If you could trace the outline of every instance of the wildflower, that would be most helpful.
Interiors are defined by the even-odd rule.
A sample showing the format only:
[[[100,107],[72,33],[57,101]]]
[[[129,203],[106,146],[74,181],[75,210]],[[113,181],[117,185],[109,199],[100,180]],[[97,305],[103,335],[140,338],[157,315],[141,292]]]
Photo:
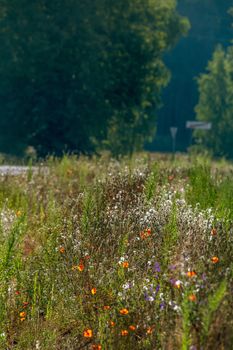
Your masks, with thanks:
[[[125,262],[122,262],[122,267],[124,268],[128,268],[129,267],[129,263],[127,261],[123,261]]]
[[[127,282],[126,283],[122,285],[122,287],[125,291],[126,290],[131,288],[131,284]]]
[[[25,317],[21,317],[20,320],[20,321],[24,322],[22,321],[25,321],[26,318]]]
[[[77,266],[77,268],[81,273],[84,269],[84,265],[85,264],[81,263]]]
[[[179,289],[180,289],[182,282],[183,281],[177,280],[174,284],[174,286]]]
[[[91,329],[87,329],[83,332],[83,336],[86,338],[91,338],[93,335],[93,331]]]
[[[65,248],[64,247],[60,247],[59,250],[60,253],[63,254],[65,253]]]
[[[211,235],[213,236],[217,235],[217,231],[216,228],[213,228],[211,231]]]
[[[121,335],[123,336],[127,336],[128,335],[128,331],[126,330],[121,330]]]
[[[154,266],[153,270],[154,268],[154,272],[161,272],[161,270],[159,262],[155,262]]]
[[[21,318],[27,317],[26,316],[26,312],[24,310],[22,313],[21,311],[19,315],[20,317]]]
[[[141,232],[140,233],[140,237],[141,239],[145,239],[149,237],[151,234],[151,229],[149,228]]]
[[[136,329],[137,328],[133,325],[130,325],[129,328],[131,331],[135,331]]]
[[[16,296],[20,295],[20,291],[15,291],[15,295],[18,295]]]
[[[189,295],[188,299],[190,299],[188,300],[193,302],[196,301],[196,296],[194,294],[190,294],[192,295]]]
[[[216,256],[215,256],[211,258],[212,263],[215,264],[219,262],[219,258]]]
[[[160,310],[164,310],[166,305],[165,302],[161,302],[160,305]]]
[[[111,327],[115,327],[116,323],[113,321],[111,321],[109,322]]]
[[[197,275],[195,271],[189,271],[186,273],[187,277],[191,277],[189,278],[194,277]]]
[[[16,213],[16,216],[19,217],[23,214],[22,213],[19,209]]]
[[[97,290],[96,288],[92,288],[91,290],[91,294],[94,295],[96,294]]]
[[[153,296],[149,296],[146,292],[145,297],[146,302],[147,301],[151,301],[150,302],[154,301],[154,297]]]
[[[130,312],[125,308],[124,308],[120,310],[120,314],[125,315],[126,315]]]
[[[101,350],[102,348],[100,344],[93,344],[92,346],[92,350]]]
[[[29,302],[23,302],[23,307],[26,308],[29,304]]]
[[[108,305],[106,305],[102,307],[104,308],[102,309],[106,310],[110,310],[111,307]]]
[[[151,327],[149,327],[146,332],[148,334],[152,334],[153,330],[153,328]]]

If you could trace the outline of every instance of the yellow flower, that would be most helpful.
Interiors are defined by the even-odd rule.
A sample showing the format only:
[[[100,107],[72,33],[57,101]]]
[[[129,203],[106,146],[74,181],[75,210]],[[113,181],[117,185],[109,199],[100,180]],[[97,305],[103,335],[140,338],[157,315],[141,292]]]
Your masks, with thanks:
[[[83,336],[87,338],[91,338],[93,335],[93,331],[91,329],[87,329],[83,332]]]
[[[26,312],[24,310],[22,313],[21,311],[19,315],[20,317],[21,318],[25,318],[26,316]]]
[[[91,290],[91,294],[94,295],[96,294],[97,290],[96,288],[92,288]]]
[[[16,213],[16,216],[19,217],[22,215],[21,211],[19,209]]]
[[[125,315],[126,315],[130,312],[125,308],[124,308],[120,310],[120,314]]]

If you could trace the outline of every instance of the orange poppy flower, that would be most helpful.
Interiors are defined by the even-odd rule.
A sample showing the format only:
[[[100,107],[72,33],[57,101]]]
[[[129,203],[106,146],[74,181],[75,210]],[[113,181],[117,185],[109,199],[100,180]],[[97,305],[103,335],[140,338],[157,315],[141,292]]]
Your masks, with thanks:
[[[81,273],[84,269],[84,265],[85,264],[81,263],[77,266],[77,268]]]
[[[120,314],[125,315],[126,315],[130,312],[125,308],[124,308],[120,310]]]
[[[96,294],[97,290],[96,288],[92,288],[91,290],[91,294],[94,295]]]
[[[217,235],[217,231],[216,228],[213,228],[211,231],[211,235],[213,236]]]
[[[121,335],[123,336],[127,336],[128,335],[128,331],[126,330],[121,330]]]
[[[113,321],[111,321],[109,322],[111,327],[115,327],[116,323]]]
[[[21,318],[25,318],[26,316],[26,312],[24,310],[22,313],[21,311],[19,315],[20,317]]]
[[[93,344],[92,346],[92,350],[101,350],[102,348],[100,344]]]
[[[212,263],[215,264],[219,262],[219,258],[216,256],[215,256],[211,258]]]
[[[106,306],[103,306],[104,311],[105,310],[109,310],[111,307],[108,305],[104,305]]]
[[[64,255],[65,249],[64,247],[60,247],[59,250],[59,251],[62,255],[63,253]]]
[[[148,334],[152,334],[153,330],[153,328],[151,327],[149,327],[146,332]]]
[[[23,308],[26,308],[29,304],[29,302],[23,302]]]
[[[127,261],[123,261],[125,262],[122,262],[122,267],[124,268],[128,268],[129,267],[129,263]]]
[[[130,325],[129,328],[131,331],[135,331],[136,329],[137,328],[133,325]]]
[[[196,301],[196,296],[194,294],[190,294],[192,295],[189,295],[188,299],[190,299],[188,300],[193,302]]]
[[[141,232],[140,234],[140,238],[143,239],[144,239],[148,238],[151,234],[151,229],[150,228],[146,229],[146,230]]]
[[[91,329],[87,329],[83,332],[83,336],[87,338],[91,338],[93,335],[93,331]]]
[[[192,277],[193,277],[197,275],[195,271],[188,271],[186,274],[187,276],[191,278]]]
[[[27,318],[24,317],[20,318],[20,322],[21,320],[22,322],[26,320],[26,319]]]

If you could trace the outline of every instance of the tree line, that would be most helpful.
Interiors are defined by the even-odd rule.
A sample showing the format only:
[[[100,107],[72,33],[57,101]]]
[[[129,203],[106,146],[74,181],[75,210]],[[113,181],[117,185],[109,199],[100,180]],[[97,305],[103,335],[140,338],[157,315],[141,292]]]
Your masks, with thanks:
[[[187,32],[189,22],[177,13],[175,1],[171,0],[78,0],[54,0],[50,1],[40,0],[30,1],[2,0],[0,7],[0,42],[1,48],[0,71],[1,76],[0,87],[1,131],[0,144],[1,150],[21,155],[29,144],[35,148],[40,157],[52,153],[59,155],[66,151],[81,153],[91,153],[103,148],[108,149],[115,155],[132,152],[142,147],[146,140],[150,140],[154,133],[156,113],[161,103],[161,90],[169,82],[169,73],[163,61],[164,52],[175,45],[179,38]]]
[[[115,156],[120,154],[131,153],[142,148],[145,143],[152,141],[156,130],[156,123],[159,109],[162,104],[162,92],[169,82],[173,73],[176,78],[176,65],[170,73],[166,65],[166,53],[176,46],[182,37],[188,34],[190,26],[189,20],[178,13],[176,0],[74,0],[30,1],[2,0],[0,6],[0,43],[1,47],[0,70],[0,152],[23,155],[28,146],[33,146],[39,156],[50,154],[60,155],[64,152],[71,152],[89,154],[107,149]],[[195,109],[196,119],[212,121],[213,129],[210,133],[196,132],[195,137],[199,147],[208,149],[216,155],[233,157],[232,132],[232,88],[233,84],[232,63],[232,47],[226,48],[218,47],[208,65],[207,71],[198,77],[199,101]],[[165,112],[160,115],[159,125],[163,124],[165,129],[169,129],[174,113],[179,112],[180,123],[184,122],[190,108],[184,95],[178,105],[180,112],[174,110],[174,101],[165,99]],[[172,96],[178,95],[178,90],[188,76],[190,82],[194,73],[194,60],[190,63],[186,48],[184,54],[187,69],[184,79],[172,79]],[[222,5],[216,0],[192,0],[192,4],[198,7],[198,11],[216,8],[216,13],[226,11],[226,5]],[[190,6],[191,0],[181,0],[178,6]],[[189,87],[185,85],[184,94],[189,91]]]

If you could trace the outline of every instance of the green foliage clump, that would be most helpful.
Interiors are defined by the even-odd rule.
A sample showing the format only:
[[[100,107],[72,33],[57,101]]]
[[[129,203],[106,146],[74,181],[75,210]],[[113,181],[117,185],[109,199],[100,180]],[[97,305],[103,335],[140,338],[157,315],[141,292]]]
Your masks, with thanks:
[[[233,158],[233,139],[232,135],[233,125],[233,83],[232,79],[233,73],[233,47],[231,46],[225,51],[220,45],[215,51],[212,58],[209,62],[207,68],[207,72],[203,74],[198,78],[199,96],[199,101],[196,110],[197,119],[201,121],[207,121],[212,123],[212,128],[209,132],[199,130],[195,132],[195,135],[201,145],[207,148],[216,156],[225,156],[229,158]]]
[[[156,111],[160,105],[160,96],[162,88],[167,84],[169,77],[168,71],[163,62],[163,54],[175,44],[181,36],[187,32],[189,22],[177,13],[175,0],[124,0],[114,1],[110,0],[60,1],[46,3],[41,0],[33,1],[25,0],[20,5],[16,0],[2,1],[0,9],[0,19],[1,23],[0,40],[2,55],[0,66],[1,78],[0,88],[1,98],[1,130],[4,130],[1,145],[3,151],[22,154],[28,146],[33,146],[39,156],[50,154],[62,155],[64,151],[83,153],[89,153],[106,147],[115,155],[130,153],[142,147],[143,143],[154,135]]]

